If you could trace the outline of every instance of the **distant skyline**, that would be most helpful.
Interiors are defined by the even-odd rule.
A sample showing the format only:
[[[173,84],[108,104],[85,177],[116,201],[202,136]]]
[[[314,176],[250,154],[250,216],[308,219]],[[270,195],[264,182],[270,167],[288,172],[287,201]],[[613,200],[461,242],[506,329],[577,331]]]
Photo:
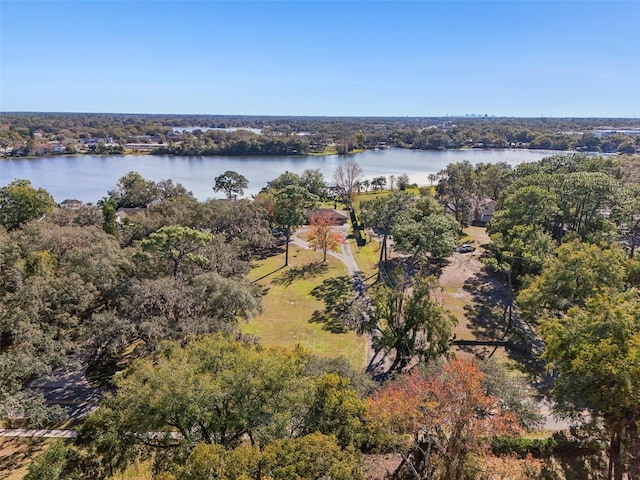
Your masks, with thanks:
[[[640,1],[493,1],[406,2],[358,1],[223,2],[219,1],[0,1],[0,111],[257,115],[363,116],[419,117],[477,115],[528,117],[639,117],[640,107]]]

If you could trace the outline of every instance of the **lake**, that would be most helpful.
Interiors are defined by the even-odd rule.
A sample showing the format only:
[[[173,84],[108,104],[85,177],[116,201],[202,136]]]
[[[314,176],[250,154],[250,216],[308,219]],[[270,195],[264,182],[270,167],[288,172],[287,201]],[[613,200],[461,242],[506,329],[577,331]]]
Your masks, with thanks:
[[[16,179],[29,179],[34,187],[47,189],[59,203],[70,197],[94,203],[114,189],[119,178],[131,171],[138,172],[147,179],[157,181],[170,178],[176,183],[181,183],[200,200],[211,198],[223,198],[223,192],[213,192],[214,178],[227,170],[234,170],[244,175],[249,181],[249,187],[245,192],[245,197],[255,194],[270,181],[285,171],[300,173],[306,169],[320,169],[329,183],[337,165],[348,158],[359,162],[367,179],[382,175],[386,176],[407,173],[412,183],[428,184],[428,175],[442,170],[450,163],[467,160],[474,164],[505,162],[514,165],[524,162],[532,162],[559,152],[509,149],[489,150],[476,149],[468,150],[428,151],[401,149],[370,150],[351,156],[320,156],[196,157],[149,155],[125,155],[103,156],[85,155],[6,159],[0,159],[0,186],[4,186]]]

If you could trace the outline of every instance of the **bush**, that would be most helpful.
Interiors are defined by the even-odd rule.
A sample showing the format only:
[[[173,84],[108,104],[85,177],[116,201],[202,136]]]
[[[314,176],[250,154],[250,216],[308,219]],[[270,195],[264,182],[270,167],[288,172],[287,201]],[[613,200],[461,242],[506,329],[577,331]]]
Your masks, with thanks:
[[[541,457],[551,455],[558,444],[554,437],[544,438],[510,437],[502,437],[495,437],[492,441],[492,450],[495,455],[508,455],[515,454],[518,456],[523,457],[530,454],[536,457]]]

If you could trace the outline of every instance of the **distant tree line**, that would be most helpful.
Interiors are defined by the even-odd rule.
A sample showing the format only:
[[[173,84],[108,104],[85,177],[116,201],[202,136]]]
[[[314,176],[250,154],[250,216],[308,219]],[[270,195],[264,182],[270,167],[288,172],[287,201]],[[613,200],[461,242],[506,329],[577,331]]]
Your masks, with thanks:
[[[157,152],[188,155],[291,155],[322,151],[329,145],[340,154],[364,149],[394,147],[433,150],[470,147],[479,148],[523,148],[633,154],[638,147],[640,136],[621,134],[597,136],[593,129],[605,126],[612,129],[639,128],[635,119],[449,117],[429,118],[295,117],[114,114],[29,113],[2,113],[0,117],[0,146],[5,156],[33,155],[38,151],[38,143],[56,141],[63,147],[56,154],[75,153],[77,142],[96,140],[90,147],[97,153],[120,153],[118,147],[131,143],[150,143],[163,145]],[[260,135],[245,131],[225,131],[226,128],[261,129]],[[100,145],[106,138],[112,143]],[[174,131],[173,127],[191,128]]]
[[[298,155],[308,153],[309,143],[305,137],[296,135],[279,136],[258,134],[245,130],[231,131],[210,130],[203,133],[198,131],[191,133],[185,132],[172,138],[168,144],[155,151],[160,154],[195,155],[231,155],[235,156],[252,155]]]

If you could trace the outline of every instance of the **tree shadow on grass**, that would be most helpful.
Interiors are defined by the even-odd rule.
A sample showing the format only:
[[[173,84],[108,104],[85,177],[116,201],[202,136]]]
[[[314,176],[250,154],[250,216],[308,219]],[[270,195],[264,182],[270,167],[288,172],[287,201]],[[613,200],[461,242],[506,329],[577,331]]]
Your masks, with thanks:
[[[347,276],[342,276],[328,279],[311,291],[311,295],[316,299],[324,301],[325,305],[324,311],[315,310],[309,322],[323,324],[323,329],[327,330],[333,333],[343,333],[348,331],[348,323],[353,314],[354,293],[353,284],[351,278]]]
[[[254,253],[253,258],[256,260],[265,260],[269,258],[273,257],[282,253],[282,245],[284,245],[284,240],[280,239],[276,239],[273,245],[267,246],[261,249]]]
[[[312,263],[299,267],[291,267],[285,272],[277,278],[272,281],[273,283],[287,287],[291,285],[294,281],[307,278],[311,278],[326,273],[328,270],[328,264],[324,262],[320,262],[318,263]]]
[[[2,442],[3,453],[0,453],[0,477],[5,478],[4,474],[15,472],[17,470],[24,467],[47,446],[48,440],[43,438],[7,438]]]
[[[250,282],[254,284],[275,273],[286,267],[282,266],[273,271],[266,274]]]

